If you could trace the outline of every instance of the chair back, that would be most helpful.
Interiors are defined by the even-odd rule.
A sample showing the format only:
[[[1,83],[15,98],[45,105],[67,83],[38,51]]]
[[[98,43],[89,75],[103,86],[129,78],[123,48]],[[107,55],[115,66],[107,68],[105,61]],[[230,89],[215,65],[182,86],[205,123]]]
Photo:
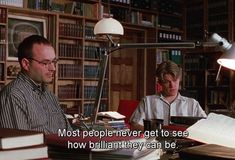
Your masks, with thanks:
[[[135,100],[120,100],[119,103],[118,111],[116,112],[120,112],[119,113],[126,116],[125,121],[127,123],[128,123],[130,118],[132,114],[135,110],[139,103],[139,101]]]

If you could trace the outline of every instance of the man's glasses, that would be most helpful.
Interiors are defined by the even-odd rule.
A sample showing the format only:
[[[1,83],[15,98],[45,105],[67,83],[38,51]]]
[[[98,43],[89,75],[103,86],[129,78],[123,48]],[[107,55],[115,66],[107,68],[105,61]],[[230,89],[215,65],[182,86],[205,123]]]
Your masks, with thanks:
[[[27,59],[35,61],[45,67],[47,67],[52,64],[55,66],[57,64],[58,60],[57,59],[50,61],[48,60],[40,61],[33,58],[27,58]]]

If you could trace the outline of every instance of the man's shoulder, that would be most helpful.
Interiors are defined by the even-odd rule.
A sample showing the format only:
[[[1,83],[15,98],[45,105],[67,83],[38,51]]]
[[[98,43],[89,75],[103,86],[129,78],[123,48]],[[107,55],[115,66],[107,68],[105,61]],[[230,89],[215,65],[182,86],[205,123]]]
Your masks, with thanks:
[[[196,103],[199,102],[197,100],[193,98],[180,95],[179,95],[178,99],[184,101]]]
[[[10,95],[17,94],[21,92],[21,89],[19,88],[20,84],[19,79],[15,78],[17,79],[13,80],[5,86],[3,87],[0,93],[0,96],[5,95],[5,94]]]
[[[158,95],[148,95],[143,98],[145,100],[151,100],[160,99],[160,96]]]

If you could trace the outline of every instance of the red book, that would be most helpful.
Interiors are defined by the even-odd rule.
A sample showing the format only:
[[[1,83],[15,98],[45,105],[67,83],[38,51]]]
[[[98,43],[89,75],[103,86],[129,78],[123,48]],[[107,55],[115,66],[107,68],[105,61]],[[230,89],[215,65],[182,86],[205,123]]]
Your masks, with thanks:
[[[20,160],[21,159],[41,159],[48,158],[48,154],[47,150],[48,150],[47,146],[43,145],[36,145],[38,146],[33,146],[20,148],[12,149],[5,149],[1,150],[0,148],[0,160],[5,160],[16,159]]]
[[[82,132],[80,136],[71,137],[73,136],[60,137],[56,134],[48,135],[45,136],[45,141],[47,145],[52,146],[65,148],[70,149],[70,148],[73,149],[75,148],[71,148],[71,144],[75,144],[75,146],[78,147],[74,149],[89,149],[87,150],[93,149],[92,151],[96,150],[97,148],[100,152],[102,149],[107,150],[107,149],[112,150],[111,148],[103,147],[108,143],[116,143],[124,141],[129,141],[133,142],[137,141],[138,142],[145,141],[145,139],[140,137],[141,136],[126,135],[128,136],[117,136],[114,132],[113,136],[106,136],[101,138],[93,136],[88,136],[83,138],[82,135],[83,134]],[[93,147],[94,144],[101,145],[99,144],[103,145],[103,146],[92,148],[90,147],[91,143]],[[122,131],[120,132],[124,132],[126,131]],[[127,133],[131,133],[131,130],[130,132]]]
[[[40,132],[24,130],[13,129],[5,128],[1,128],[0,131],[0,149],[9,149],[23,147],[31,146],[35,145],[39,145],[44,143],[44,134]]]

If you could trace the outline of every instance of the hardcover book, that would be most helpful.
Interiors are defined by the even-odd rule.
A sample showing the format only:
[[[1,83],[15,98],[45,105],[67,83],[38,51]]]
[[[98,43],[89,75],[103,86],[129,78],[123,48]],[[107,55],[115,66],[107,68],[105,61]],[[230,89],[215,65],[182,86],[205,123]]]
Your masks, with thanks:
[[[47,146],[43,145],[39,145],[35,146],[32,146],[20,148],[14,149],[7,149],[1,150],[0,148],[0,160],[18,160],[35,159],[41,159],[48,158]]]
[[[39,145],[44,143],[44,137],[43,133],[34,131],[23,130],[11,129],[5,128],[1,128],[0,131],[0,149],[9,149],[22,147],[26,147],[35,145]]]

